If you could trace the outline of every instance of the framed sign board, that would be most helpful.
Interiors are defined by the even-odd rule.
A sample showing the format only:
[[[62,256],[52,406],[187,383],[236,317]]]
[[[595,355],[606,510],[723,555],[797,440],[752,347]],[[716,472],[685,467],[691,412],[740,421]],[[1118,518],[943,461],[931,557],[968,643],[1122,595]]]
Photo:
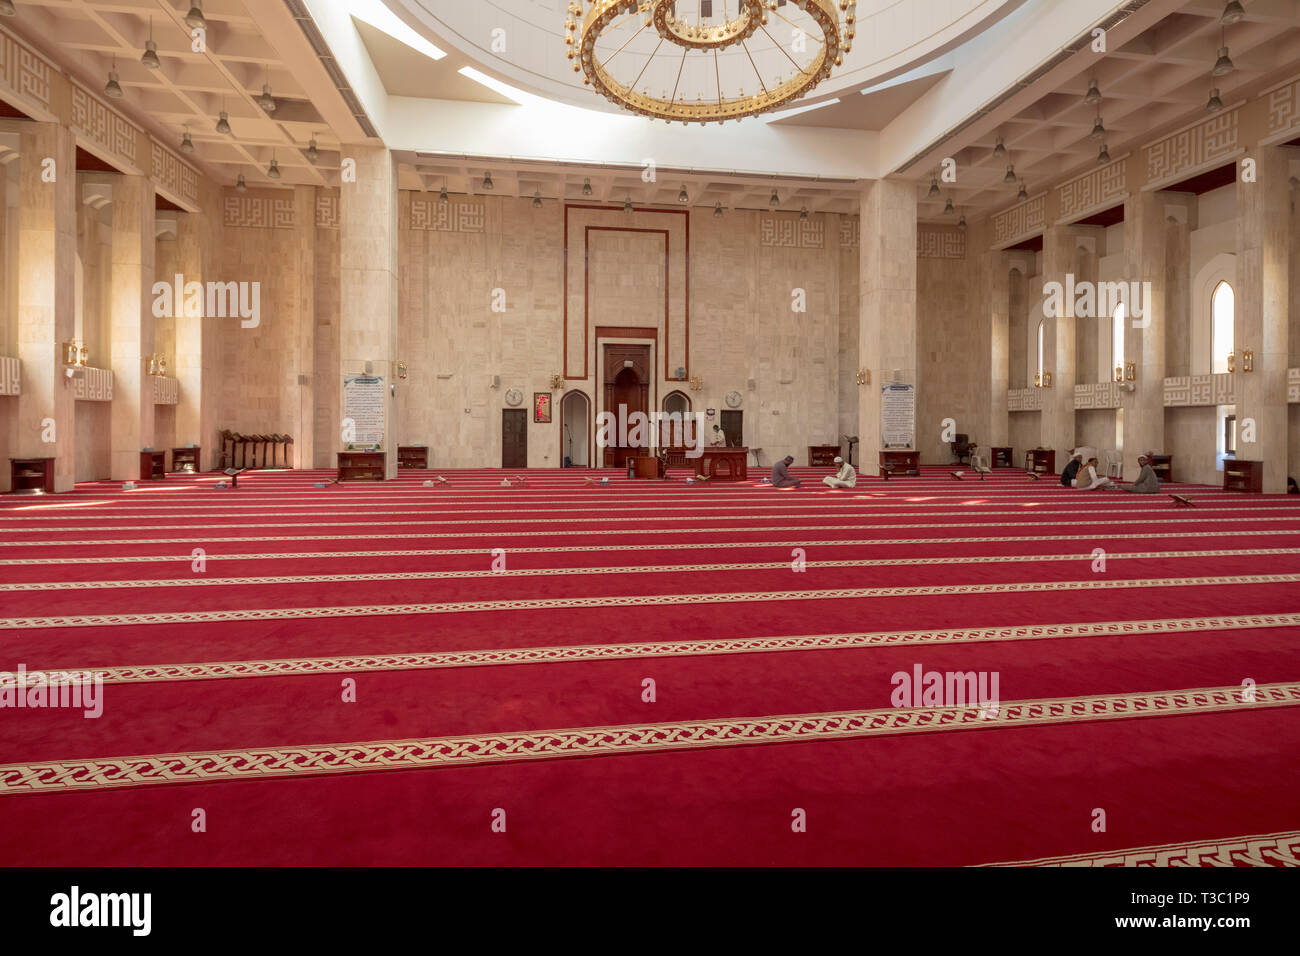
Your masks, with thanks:
[[[910,384],[889,384],[881,387],[882,394],[881,407],[881,444],[883,449],[913,449],[915,439],[915,386]]]
[[[540,392],[534,393],[534,423],[550,423],[552,420],[551,407],[551,397],[550,393]]]

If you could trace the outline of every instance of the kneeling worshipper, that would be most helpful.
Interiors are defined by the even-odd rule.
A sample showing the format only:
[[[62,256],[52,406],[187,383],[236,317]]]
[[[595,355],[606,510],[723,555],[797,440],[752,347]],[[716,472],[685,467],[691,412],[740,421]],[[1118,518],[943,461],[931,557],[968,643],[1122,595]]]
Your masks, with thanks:
[[[771,473],[771,482],[774,487],[781,488],[792,487],[796,488],[801,486],[801,480],[789,475],[788,469],[794,460],[792,456],[787,456],[782,460],[777,462],[773,467]]]
[[[836,457],[833,462],[840,466],[835,476],[825,476],[822,481],[826,486],[837,489],[852,488],[856,487],[856,472],[852,465],[840,457]]]
[[[1098,459],[1093,457],[1088,459],[1086,466],[1079,472],[1073,483],[1074,488],[1078,490],[1100,490],[1113,489],[1119,486],[1107,478],[1098,476],[1096,469]]]
[[[1072,487],[1075,480],[1082,466],[1082,455],[1075,453],[1065,467],[1060,478],[1060,483],[1066,487]]]
[[[1145,455],[1141,455],[1138,460],[1141,468],[1139,476],[1133,483],[1122,489],[1129,492],[1148,494],[1159,493],[1159,480],[1150,463],[1150,459]]]

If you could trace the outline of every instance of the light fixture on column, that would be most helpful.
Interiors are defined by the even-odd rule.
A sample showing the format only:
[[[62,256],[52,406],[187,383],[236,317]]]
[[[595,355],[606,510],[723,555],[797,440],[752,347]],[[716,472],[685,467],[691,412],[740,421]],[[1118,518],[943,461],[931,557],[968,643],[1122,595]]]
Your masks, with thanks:
[[[275,180],[279,180],[281,177],[281,172],[278,166],[278,160],[273,156],[267,173],[268,177]]]
[[[115,57],[109,74],[109,78],[104,90],[104,93],[108,98],[119,99],[123,98],[123,90],[119,83],[118,75],[115,69]]]
[[[624,212],[630,214],[633,210],[633,206],[632,201],[629,194],[625,200],[623,208]]]
[[[190,9],[184,18],[184,22],[193,29],[200,30],[207,30],[207,22],[202,9],[201,0],[193,0]]]
[[[584,183],[582,189],[582,195],[585,197],[589,197],[592,195],[593,191],[589,178],[584,178]]]
[[[1227,369],[1229,373],[1235,372],[1235,351],[1229,351],[1226,358]]]
[[[1243,7],[1239,0],[1231,0],[1225,7],[1220,19],[1221,25],[1229,25],[1237,23],[1244,18],[1245,12]]]
[[[142,66],[148,69],[159,69],[161,64],[156,52],[157,48],[155,43],[152,38],[152,16],[149,19],[149,37],[146,42],[146,47],[141,59]]]
[[[944,215],[950,215],[954,213],[955,209],[951,197],[948,197],[943,212]]]
[[[780,200],[777,191],[773,188],[768,204],[770,208],[775,209],[779,206]]]
[[[1114,369],[1113,374],[1113,381],[1117,383],[1123,381],[1124,370],[1122,365],[1117,364]]]
[[[1225,107],[1220,97],[1218,88],[1213,88],[1211,92],[1205,108],[1208,113],[1215,113],[1220,111]]]
[[[17,12],[11,0],[0,0],[0,16],[15,17]]]
[[[449,200],[448,193],[445,183],[441,187],[439,194],[439,203],[443,205],[447,204]]]
[[[713,214],[715,218],[721,218],[723,215],[723,208],[720,202],[716,202],[714,209]]]
[[[194,154],[195,148],[190,134],[187,129],[183,134],[182,140],[179,146],[180,151],[186,154]]]
[[[1253,349],[1244,349],[1242,355],[1242,372],[1253,372]]]
[[[317,147],[317,142],[313,135],[309,142],[309,145],[305,153],[307,159],[314,164],[318,162],[319,158],[319,151]]]
[[[856,383],[860,386],[869,384],[871,379],[869,370],[860,368],[856,374]]]
[[[676,200],[681,204],[687,204],[689,201],[689,196],[685,185],[683,183]]]
[[[1092,79],[1084,98],[1085,105],[1097,105],[1102,99],[1096,80]]]
[[[1002,136],[997,136],[992,156],[995,160],[1002,160],[1006,158],[1007,153]]]
[[[259,107],[263,109],[265,113],[273,113],[276,109],[276,102],[271,93],[271,88],[269,82],[269,65],[266,69],[266,81],[263,86],[262,92],[255,100]]]
[[[243,174],[239,174],[234,188],[239,192],[245,192],[247,189],[245,178]]]
[[[1108,164],[1111,160],[1110,153],[1109,155],[1107,144],[1103,143],[1100,149],[1097,159],[1097,165],[1103,165]]]
[[[1027,189],[1025,183],[1021,181],[1017,196],[1017,200],[1024,201],[1028,199]]]
[[[1003,179],[1003,184],[1009,185],[1013,185],[1018,181],[1015,173],[1013,164],[1008,164],[1006,172]]]
[[[1127,362],[1125,366],[1125,372],[1124,376],[1126,381],[1131,382],[1136,380],[1136,362]]]
[[[494,189],[494,185],[490,171],[485,171],[485,173],[482,184],[483,191],[491,191]]]
[[[1094,120],[1094,124],[1090,133],[1090,138],[1095,139],[1102,139],[1106,133],[1102,119],[1099,110]]]
[[[1231,73],[1235,70],[1235,65],[1229,57],[1229,49],[1225,44],[1219,48],[1217,60],[1212,69],[1212,75],[1217,77],[1227,75]],[[1221,35],[1225,32],[1221,30]]]
[[[533,208],[541,208],[543,205],[539,190],[535,190],[532,202]]]
[[[563,389],[565,379],[560,373],[552,373],[549,378],[549,384],[552,391]]]

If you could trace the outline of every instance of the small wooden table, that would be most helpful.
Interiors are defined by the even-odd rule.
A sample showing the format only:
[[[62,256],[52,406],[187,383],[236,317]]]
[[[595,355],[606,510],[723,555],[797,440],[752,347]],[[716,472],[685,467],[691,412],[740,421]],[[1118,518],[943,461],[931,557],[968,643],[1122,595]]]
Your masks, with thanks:
[[[54,493],[54,483],[55,475],[54,458],[11,458],[11,493],[29,493],[33,492]]]
[[[1153,470],[1161,482],[1172,482],[1172,455],[1159,455],[1153,454],[1149,456],[1150,458],[1150,464]]]
[[[165,452],[159,451],[141,451],[140,456],[140,481],[165,479],[166,468],[165,463]]]
[[[197,446],[188,446],[172,448],[172,472],[178,472],[185,471],[197,473],[200,469],[201,448]]]
[[[840,446],[827,445],[808,446],[808,466],[830,466],[834,464],[834,458],[840,455]]]
[[[1251,493],[1262,493],[1263,471],[1263,461],[1227,459],[1224,462],[1224,470],[1223,491],[1239,491]]]
[[[1008,446],[996,446],[991,448],[991,456],[990,467],[996,467],[1003,466],[1008,468],[1013,467],[1013,448]]]
[[[1042,474],[1056,474],[1055,463],[1055,449],[1031,449],[1026,454],[1026,471]]]
[[[919,452],[902,450],[882,450],[877,453],[880,475],[900,475],[919,476]]]
[[[341,482],[347,480],[386,480],[386,453],[381,451],[349,451],[337,453],[337,480]]]

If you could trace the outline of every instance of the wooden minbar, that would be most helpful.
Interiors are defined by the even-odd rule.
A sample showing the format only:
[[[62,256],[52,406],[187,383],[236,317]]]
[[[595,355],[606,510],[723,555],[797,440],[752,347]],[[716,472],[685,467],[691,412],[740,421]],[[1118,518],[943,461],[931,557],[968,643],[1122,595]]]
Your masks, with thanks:
[[[172,472],[198,472],[200,468],[200,454],[201,450],[199,446],[189,446],[172,448]]]
[[[140,481],[155,480],[161,480],[165,478],[166,470],[166,452],[149,450],[140,452]]]
[[[370,480],[384,480],[386,476],[386,453],[381,451],[347,451],[337,453],[337,481]]]
[[[1251,493],[1262,493],[1263,473],[1263,462],[1251,460],[1225,459],[1224,468],[1223,491],[1239,491]]]
[[[813,466],[833,466],[834,458],[840,455],[840,447],[836,445],[815,445],[808,447],[808,465]]]
[[[402,446],[398,445],[398,469],[428,469],[428,448],[424,446]]]
[[[11,493],[31,493],[35,492],[54,493],[54,483],[55,471],[53,458],[11,458]]]
[[[919,452],[903,450],[880,450],[878,454],[879,471],[882,476],[907,475],[912,476],[919,476]]]

